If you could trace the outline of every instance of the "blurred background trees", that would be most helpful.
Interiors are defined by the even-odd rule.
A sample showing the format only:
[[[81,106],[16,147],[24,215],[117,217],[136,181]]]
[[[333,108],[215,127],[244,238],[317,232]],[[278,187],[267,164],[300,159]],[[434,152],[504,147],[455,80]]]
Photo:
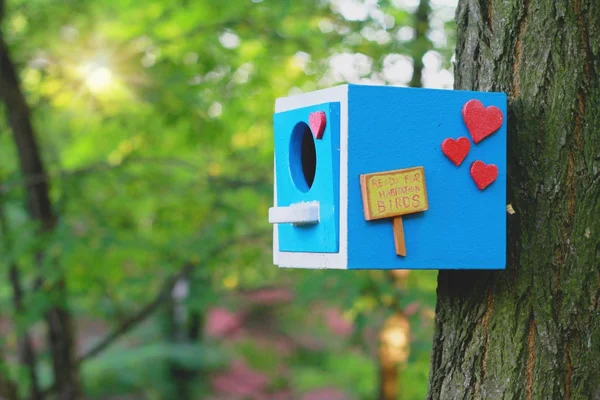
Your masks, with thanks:
[[[271,229],[265,214],[272,201],[272,113],[275,98],[347,82],[451,88],[451,60],[455,39],[452,1],[406,0],[245,0],[215,1],[3,0],[0,47],[0,270],[4,278],[0,282],[0,398],[66,398],[255,399],[423,399],[426,393],[436,280],[435,272],[404,273],[280,270],[271,264]]]

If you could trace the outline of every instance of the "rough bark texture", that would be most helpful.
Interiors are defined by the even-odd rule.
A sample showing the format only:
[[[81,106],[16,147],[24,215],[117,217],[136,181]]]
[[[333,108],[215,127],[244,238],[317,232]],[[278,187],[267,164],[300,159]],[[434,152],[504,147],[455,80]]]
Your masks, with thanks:
[[[508,200],[517,212],[508,216],[507,270],[494,272],[448,271],[439,273],[436,322],[428,397],[432,399],[600,399],[600,86],[600,2],[596,0],[461,0],[457,10],[458,38],[455,88],[504,92],[509,96],[508,135]]]

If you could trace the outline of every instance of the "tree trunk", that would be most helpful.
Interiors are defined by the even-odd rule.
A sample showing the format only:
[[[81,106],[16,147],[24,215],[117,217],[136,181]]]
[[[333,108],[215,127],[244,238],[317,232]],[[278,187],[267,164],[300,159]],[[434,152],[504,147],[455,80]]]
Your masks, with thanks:
[[[508,133],[508,199],[517,213],[508,216],[507,270],[503,271],[439,271],[438,296],[428,398],[434,399],[600,399],[600,212],[600,48],[600,3],[596,0],[460,0],[457,12],[458,37],[455,89],[506,92],[509,98]]]
[[[17,391],[16,382],[12,381],[9,376],[6,365],[5,364],[3,350],[2,346],[0,346],[0,399],[5,400],[18,400],[19,398]],[[1,14],[1,7],[0,9],[0,16]]]
[[[378,354],[380,381],[379,395],[378,400],[398,400],[398,393],[401,393],[400,380],[400,374],[406,365],[410,352],[410,324],[407,318],[399,307],[395,306],[395,312],[387,318],[379,334],[379,345]]]
[[[9,381],[8,379],[1,375],[0,376],[0,399],[5,400],[17,400],[18,398],[16,386],[13,382]]]
[[[32,400],[38,400],[43,398],[40,390],[38,377],[36,355],[34,349],[32,340],[28,328],[25,328],[22,333],[18,336],[19,360],[23,366],[27,367],[31,386],[29,398]],[[14,312],[15,316],[21,315],[25,313],[23,302],[24,292],[19,266],[15,261],[11,261],[9,269],[8,280],[12,288]],[[0,194],[0,235],[3,239],[3,243],[2,249],[8,253],[12,248],[11,234],[6,217],[4,213],[4,206],[2,197]],[[0,400],[2,397],[2,390],[0,390]],[[0,366],[2,365],[0,360]]]
[[[32,219],[40,223],[40,232],[48,232],[54,228],[56,221],[56,216],[52,208],[46,176],[30,117],[30,111],[20,87],[16,70],[9,55],[7,47],[0,32],[0,99],[4,102],[9,124],[11,128],[19,156],[21,170],[27,183],[28,211]],[[60,399],[77,399],[80,395],[78,372],[74,356],[74,339],[72,329],[71,317],[66,305],[66,292],[64,279],[60,279],[52,288],[49,294],[53,305],[46,314],[46,319],[48,326],[48,341],[52,358],[55,386]],[[0,17],[3,13],[3,1],[0,0]],[[44,254],[38,254],[38,261],[42,258]]]
[[[430,0],[421,0],[413,16],[413,20],[415,35],[414,39],[411,44],[411,56],[413,60],[413,72],[411,80],[409,84],[410,87],[422,87],[422,75],[424,67],[423,56],[430,50],[432,46],[430,41],[427,37],[430,28],[429,23],[429,18],[431,11]]]

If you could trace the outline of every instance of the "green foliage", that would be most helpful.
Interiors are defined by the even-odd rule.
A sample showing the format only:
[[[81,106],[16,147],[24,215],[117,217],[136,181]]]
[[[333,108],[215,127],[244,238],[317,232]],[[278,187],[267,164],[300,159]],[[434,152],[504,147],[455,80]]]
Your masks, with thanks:
[[[38,333],[45,310],[64,299],[49,298],[49,289],[64,277],[68,287],[68,306],[78,320],[99,320],[106,324],[101,333],[110,332],[159,296],[166,282],[189,265],[192,272],[185,274],[188,289],[181,303],[187,307],[184,322],[167,318],[160,336],[149,338],[134,332],[134,340],[123,340],[83,364],[82,376],[88,395],[96,397],[144,392],[150,398],[170,398],[169,371],[175,365],[195,372],[217,369],[230,358],[203,344],[203,337],[178,342],[175,332],[188,329],[193,315],[204,317],[211,307],[223,305],[232,293],[269,284],[293,286],[295,303],[282,311],[281,322],[288,333],[304,327],[312,335],[328,335],[323,328],[306,327],[307,309],[317,303],[339,308],[355,326],[356,351],[343,351],[346,342],[330,347],[317,364],[301,357],[282,360],[292,364],[292,386],[301,391],[336,385],[362,398],[372,398],[377,385],[377,370],[368,346],[361,342],[361,332],[389,311],[390,299],[401,298],[403,307],[416,300],[431,309],[434,301],[435,274],[414,273],[403,291],[395,288],[381,271],[345,273],[341,271],[278,271],[271,263],[271,231],[265,214],[272,201],[272,111],[275,98],[340,83],[346,80],[398,83],[387,75],[390,54],[413,55],[411,40],[397,40],[399,30],[412,24],[412,11],[398,7],[396,2],[383,1],[359,18],[349,18],[342,2],[261,0],[211,1],[9,0],[3,33],[19,72],[48,174],[53,203],[60,218],[54,231],[41,237],[27,215],[25,185],[4,110],[0,108],[0,203],[4,216],[0,271],[6,277],[10,266],[17,263],[26,288],[31,290],[38,276],[44,277],[39,289],[26,292],[23,313],[14,312],[10,281],[0,282],[0,304],[4,315],[14,314],[15,329],[7,337],[14,354],[17,338],[26,328]],[[419,314],[411,320],[418,340],[404,377],[407,398],[421,398],[425,390],[430,326],[419,327],[430,317]],[[275,352],[266,352],[246,342],[234,348],[253,368],[272,374],[280,361]],[[353,66],[343,73],[330,67],[339,54],[359,55],[367,60],[368,68]],[[52,383],[48,356],[39,357],[43,384]],[[433,45],[448,66],[453,40],[441,47]],[[94,342],[80,325],[79,347],[89,349]],[[206,380],[195,378],[199,392],[207,388]],[[43,249],[44,258],[38,264],[37,255]],[[30,385],[23,378],[22,391]],[[12,363],[13,371],[24,369]]]
[[[295,387],[301,392],[304,392],[325,387],[337,387],[354,396],[354,398],[367,399],[372,399],[377,383],[376,366],[372,360],[360,354],[349,352],[339,354],[333,353],[324,354],[317,364],[313,365],[307,363],[294,369],[293,371]]]
[[[196,370],[200,373],[224,367],[227,360],[226,356],[215,348],[196,344],[181,344],[155,343],[109,351],[86,364],[83,370],[84,379],[86,383],[86,390],[100,397],[138,391],[143,388],[159,393],[162,385],[162,391],[167,389],[164,376],[168,369],[168,364],[174,362],[187,368]]]

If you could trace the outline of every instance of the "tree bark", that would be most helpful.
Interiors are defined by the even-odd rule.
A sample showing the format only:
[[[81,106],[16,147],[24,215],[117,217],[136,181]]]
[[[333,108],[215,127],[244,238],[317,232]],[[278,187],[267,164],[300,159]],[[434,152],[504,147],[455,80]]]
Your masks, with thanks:
[[[28,211],[32,219],[40,223],[40,233],[52,231],[56,222],[56,216],[53,211],[49,195],[49,187],[46,179],[30,179],[34,177],[45,177],[46,173],[40,155],[30,116],[30,111],[20,86],[17,74],[2,35],[0,33],[0,99],[4,102],[9,124],[11,128],[19,156],[21,170],[27,183]],[[46,319],[48,326],[48,341],[52,357],[53,370],[60,399],[77,399],[80,395],[78,372],[74,357],[74,342],[71,317],[66,305],[66,296],[65,283],[63,278],[56,283],[49,294],[54,305],[46,312]],[[3,1],[0,0],[0,15],[3,14]],[[38,254],[38,259],[42,258],[43,254]]]
[[[456,15],[458,34],[455,88],[485,91],[504,91],[509,97],[508,126],[508,199],[517,213],[508,216],[507,267],[506,271],[439,271],[437,305],[428,399],[600,399],[600,212],[600,48],[600,3],[596,0],[460,0]]]

